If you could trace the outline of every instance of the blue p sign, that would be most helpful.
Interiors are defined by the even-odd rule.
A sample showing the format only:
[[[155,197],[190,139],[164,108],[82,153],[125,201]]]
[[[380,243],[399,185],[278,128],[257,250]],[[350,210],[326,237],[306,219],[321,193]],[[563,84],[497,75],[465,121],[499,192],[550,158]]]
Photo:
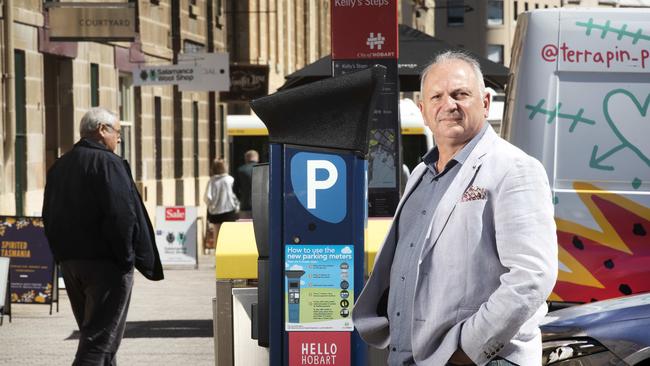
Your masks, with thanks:
[[[340,156],[327,154],[300,152],[293,156],[291,160],[291,182],[296,196],[301,204],[313,215],[324,221],[335,223],[341,222],[345,218],[347,205],[346,198],[346,163]]]

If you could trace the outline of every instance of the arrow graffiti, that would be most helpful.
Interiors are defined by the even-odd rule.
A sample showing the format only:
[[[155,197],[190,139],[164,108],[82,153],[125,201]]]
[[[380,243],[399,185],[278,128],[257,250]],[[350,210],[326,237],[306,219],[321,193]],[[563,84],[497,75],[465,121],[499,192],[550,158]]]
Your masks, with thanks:
[[[625,144],[621,144],[611,149],[602,155],[598,156],[599,145],[595,145],[592,151],[589,166],[594,169],[613,171],[614,167],[612,166],[600,164],[610,156],[621,150],[627,146]]]

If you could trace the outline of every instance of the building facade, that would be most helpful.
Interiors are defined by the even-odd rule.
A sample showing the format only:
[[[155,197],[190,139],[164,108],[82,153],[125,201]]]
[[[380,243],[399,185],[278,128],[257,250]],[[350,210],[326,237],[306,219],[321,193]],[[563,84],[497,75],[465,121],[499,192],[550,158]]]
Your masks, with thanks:
[[[229,28],[228,37],[228,45],[232,63],[269,65],[269,94],[275,91],[285,82],[284,77],[330,53],[330,0],[227,0],[226,5],[227,23]]]
[[[492,61],[508,65],[510,61],[510,54],[515,31],[517,18],[520,13],[530,10],[559,7],[563,6],[563,0],[533,0],[529,1],[519,0],[412,0],[408,3],[410,12],[402,14],[417,28],[447,42],[452,45],[467,49],[477,54],[488,58]]]
[[[48,10],[52,2],[37,0],[5,0],[2,5],[1,36],[3,86],[0,92],[3,107],[0,126],[2,145],[0,152],[0,215],[40,215],[46,171],[57,158],[70,149],[79,138],[78,125],[83,114],[92,106],[103,106],[119,114],[122,124],[122,143],[117,152],[130,162],[133,176],[150,213],[159,205],[203,206],[202,194],[209,177],[210,160],[223,156],[223,124],[226,106],[219,101],[217,92],[180,92],[176,86],[134,86],[132,72],[143,65],[166,65],[174,63],[179,54],[197,52],[225,52],[227,40],[223,4],[217,0],[160,0],[114,1],[120,3],[130,3],[136,14],[136,39],[132,42],[100,42],[80,41],[53,42],[49,40]]]
[[[510,62],[512,44],[515,34],[518,15],[523,12],[541,9],[564,7],[648,7],[650,3],[646,0],[402,0],[402,23],[411,24],[418,29],[456,46],[467,49],[491,60],[508,66]]]
[[[226,0],[225,9],[228,39],[227,43],[231,64],[231,71],[237,69],[258,69],[265,73],[264,79],[268,84],[267,93],[271,94],[284,84],[286,76],[325,56],[330,53],[330,11],[331,1],[325,0]],[[244,152],[250,149],[258,149],[262,163],[268,159],[268,149],[263,145],[267,142],[263,137],[247,136],[232,137],[230,148],[226,151],[232,172],[244,162]],[[228,115],[251,115],[248,97],[228,102]],[[249,79],[260,76],[257,74]]]

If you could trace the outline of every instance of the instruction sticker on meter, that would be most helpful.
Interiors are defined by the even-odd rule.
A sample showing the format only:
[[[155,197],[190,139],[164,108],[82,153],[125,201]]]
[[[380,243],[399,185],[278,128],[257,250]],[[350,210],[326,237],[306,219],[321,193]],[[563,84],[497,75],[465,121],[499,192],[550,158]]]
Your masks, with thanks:
[[[353,331],[353,325],[351,317],[352,306],[354,302],[354,247],[350,245],[285,245],[285,331]]]

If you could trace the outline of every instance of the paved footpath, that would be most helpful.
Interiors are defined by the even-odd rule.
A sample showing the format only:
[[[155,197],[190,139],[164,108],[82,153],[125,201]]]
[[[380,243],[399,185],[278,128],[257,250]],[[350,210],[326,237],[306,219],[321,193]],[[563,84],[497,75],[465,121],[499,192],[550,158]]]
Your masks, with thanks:
[[[207,365],[214,366],[214,349],[212,323],[212,298],[215,294],[214,256],[200,256],[198,269],[165,269],[165,280],[157,282],[147,280],[137,272],[127,323],[125,335],[117,355],[118,365],[126,366],[137,365]],[[49,316],[49,307],[41,305],[12,305],[13,318],[11,324],[6,316],[0,330],[0,365],[70,365],[74,357],[78,340],[77,328],[65,290],[61,289],[59,312],[53,311],[53,315]]]

